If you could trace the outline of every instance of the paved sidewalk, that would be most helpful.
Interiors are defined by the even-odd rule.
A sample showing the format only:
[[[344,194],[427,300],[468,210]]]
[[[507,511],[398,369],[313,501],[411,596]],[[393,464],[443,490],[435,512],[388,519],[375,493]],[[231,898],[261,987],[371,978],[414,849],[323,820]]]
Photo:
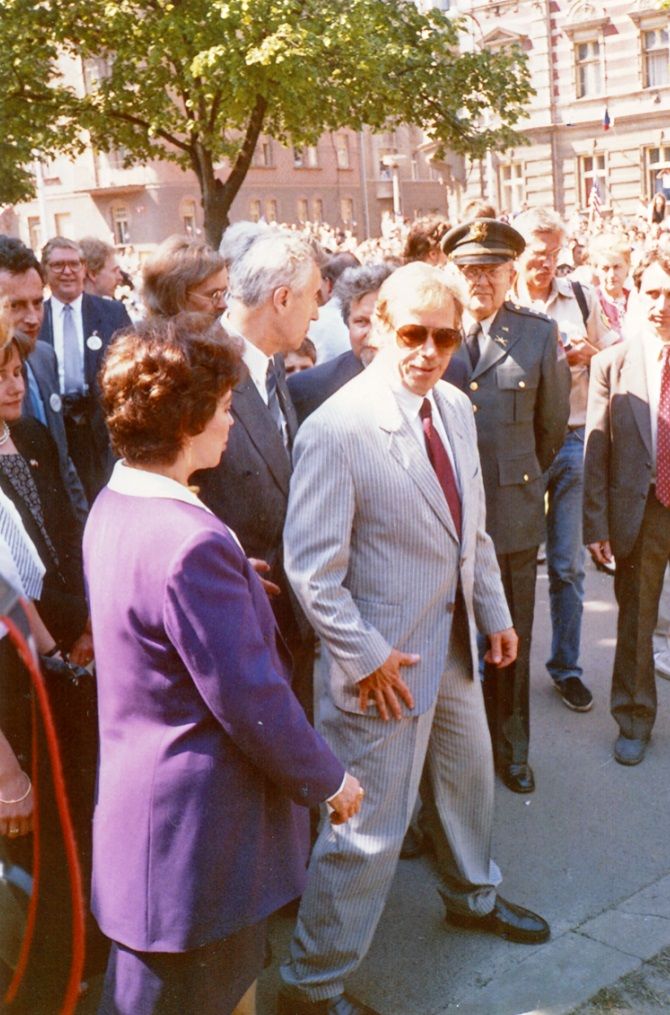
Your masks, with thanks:
[[[390,898],[370,952],[349,987],[385,1015],[519,1015],[532,1012],[559,1015],[577,1010],[583,1015],[605,1012],[641,1013],[670,1010],[669,972],[670,958],[657,954],[670,946],[670,681],[659,681],[659,716],[647,757],[638,768],[628,769],[614,763],[611,752],[616,730],[607,708],[616,619],[612,579],[589,568],[583,643],[584,678],[596,697],[593,711],[581,715],[568,710],[555,693],[544,668],[550,640],[546,568],[539,575],[533,655],[531,759],[536,775],[537,791],[526,798],[497,786],[494,854],[505,875],[503,895],[540,912],[552,924],[552,940],[540,948],[516,945],[488,936],[446,929],[432,865],[424,858],[400,863]],[[624,977],[622,991],[638,990],[636,976],[642,976],[647,991],[666,990],[666,1008],[642,1008],[633,994],[621,994],[629,1008],[606,1007],[602,998],[580,1009],[602,989]],[[278,977],[276,960],[260,983],[258,1015],[274,1015]],[[272,937],[277,961],[286,955],[292,922],[275,920]]]

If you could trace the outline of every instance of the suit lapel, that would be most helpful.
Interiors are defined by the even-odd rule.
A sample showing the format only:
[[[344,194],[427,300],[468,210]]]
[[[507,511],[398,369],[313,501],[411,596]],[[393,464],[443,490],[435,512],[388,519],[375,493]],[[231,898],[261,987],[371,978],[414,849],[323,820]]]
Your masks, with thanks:
[[[621,379],[627,393],[630,406],[642,439],[651,457],[653,453],[649,402],[643,341],[639,339],[635,342],[630,344],[622,364]]]
[[[232,410],[237,422],[243,427],[281,489],[288,495],[291,467],[290,460],[278,429],[249,374],[244,367],[242,379],[233,391]]]
[[[371,393],[370,404],[376,409],[378,426],[389,435],[389,453],[409,475],[424,498],[441,523],[458,542],[458,535],[443,491],[432,466],[424,449],[419,446],[417,436],[401,411],[387,382],[373,385],[374,389]],[[370,375],[375,363],[366,372],[366,376]],[[377,370],[372,377],[377,380]]]
[[[474,379],[489,369],[506,355],[520,337],[518,330],[515,336],[509,328],[507,311],[503,305],[496,315],[490,327],[488,336],[483,340],[480,358],[471,375]]]

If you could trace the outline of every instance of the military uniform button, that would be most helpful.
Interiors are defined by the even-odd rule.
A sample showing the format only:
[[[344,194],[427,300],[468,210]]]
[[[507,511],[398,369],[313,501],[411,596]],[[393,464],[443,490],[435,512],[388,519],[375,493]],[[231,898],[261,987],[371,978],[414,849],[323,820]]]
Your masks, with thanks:
[[[473,411],[476,413],[478,411],[478,407],[477,405],[473,405]]]
[[[479,386],[477,382],[476,381],[472,381],[469,386],[472,391],[477,391]]]
[[[518,384],[519,388],[525,388],[525,382],[522,380],[520,380]]]
[[[524,482],[528,482],[529,480],[529,476],[528,474],[524,474],[523,476],[523,480]]]

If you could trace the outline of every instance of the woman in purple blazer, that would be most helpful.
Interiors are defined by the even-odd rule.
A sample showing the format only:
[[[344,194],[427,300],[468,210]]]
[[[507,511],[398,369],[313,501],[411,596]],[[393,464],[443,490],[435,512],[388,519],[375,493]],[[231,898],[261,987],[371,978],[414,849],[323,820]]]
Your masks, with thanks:
[[[93,507],[85,530],[84,555],[98,673],[100,760],[94,827],[93,909],[101,928],[113,941],[100,1011],[111,1015],[253,1012],[253,984],[263,965],[266,917],[303,891],[309,806],[328,800],[337,822],[346,820],[359,809],[363,791],[309,725],[287,682],[287,662],[265,591],[231,531],[204,506],[188,483],[193,471],[218,465],[232,422],[228,410],[241,356],[221,327],[202,315],[182,314],[170,320],[152,319],[126,331],[110,346],[101,375],[102,400],[114,449],[122,458]]]

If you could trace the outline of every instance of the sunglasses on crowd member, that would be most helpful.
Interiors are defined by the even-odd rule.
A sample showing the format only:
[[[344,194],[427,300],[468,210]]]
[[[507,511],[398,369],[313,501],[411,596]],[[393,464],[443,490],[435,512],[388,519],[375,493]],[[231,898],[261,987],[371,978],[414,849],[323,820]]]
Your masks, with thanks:
[[[396,334],[403,345],[410,348],[422,346],[430,335],[436,347],[443,349],[455,347],[461,342],[461,330],[447,327],[429,328],[422,325],[414,324],[408,324],[397,329]]]

